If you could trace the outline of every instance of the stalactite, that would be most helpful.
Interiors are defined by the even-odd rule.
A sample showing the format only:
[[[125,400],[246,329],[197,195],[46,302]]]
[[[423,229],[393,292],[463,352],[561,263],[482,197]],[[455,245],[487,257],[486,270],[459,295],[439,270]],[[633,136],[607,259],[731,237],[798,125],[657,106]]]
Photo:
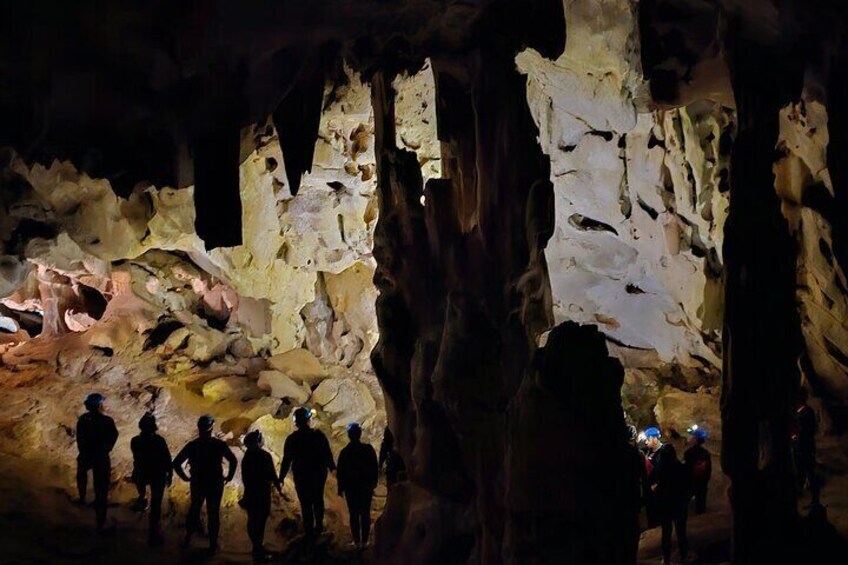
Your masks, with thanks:
[[[802,343],[796,303],[796,244],[781,213],[772,170],[778,136],[779,108],[798,97],[803,70],[793,51],[759,44],[731,21],[725,46],[737,105],[739,129],[731,160],[732,188],[730,211],[725,231],[726,296],[722,406],[723,431],[722,466],[732,482],[731,498],[734,514],[734,550],[736,563],[778,562],[788,558],[797,513],[790,450],[790,424],[799,381],[797,363]]]
[[[240,245],[242,241],[242,206],[239,188],[239,128],[234,122],[226,121],[218,127],[198,137],[193,148],[195,190],[194,195],[196,214],[195,226],[198,236],[204,240],[207,249]]]
[[[291,90],[273,113],[274,124],[280,136],[280,141],[291,195],[297,195],[303,173],[311,171],[315,144],[318,134],[318,130],[323,103],[324,81],[320,66],[315,58],[309,57],[302,65],[300,80],[296,81]]]

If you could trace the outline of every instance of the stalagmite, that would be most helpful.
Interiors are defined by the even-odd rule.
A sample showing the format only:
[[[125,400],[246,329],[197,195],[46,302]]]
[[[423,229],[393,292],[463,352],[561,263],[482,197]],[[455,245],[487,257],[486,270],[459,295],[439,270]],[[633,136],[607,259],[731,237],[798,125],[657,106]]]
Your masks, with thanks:
[[[780,107],[799,98],[802,72],[797,56],[789,47],[778,48],[779,58],[763,44],[745,36],[742,22],[730,20],[726,48],[736,101],[739,127],[732,158],[732,191],[730,213],[725,230],[726,294],[722,404],[722,467],[732,481],[730,495],[734,512],[734,558],[736,563],[758,563],[788,559],[797,516],[790,445],[791,418],[799,383],[798,362],[802,343],[795,296],[796,248],[774,187],[773,165],[777,138]]]

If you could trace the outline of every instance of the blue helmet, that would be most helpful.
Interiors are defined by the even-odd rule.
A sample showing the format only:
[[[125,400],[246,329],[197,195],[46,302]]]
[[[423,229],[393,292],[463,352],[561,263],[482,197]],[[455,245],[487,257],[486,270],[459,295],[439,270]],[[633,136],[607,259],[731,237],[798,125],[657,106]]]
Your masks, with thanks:
[[[359,424],[354,422],[347,425],[347,433],[349,438],[356,441],[360,439],[362,435],[362,430]]]
[[[106,397],[99,393],[92,393],[87,395],[84,401],[85,407],[89,409],[95,409],[101,407]]]
[[[708,433],[706,429],[701,428],[697,425],[693,425],[687,429],[687,432],[701,442],[705,442],[708,437]]]
[[[646,438],[655,438],[659,439],[662,435],[660,429],[656,427],[650,427],[646,429],[644,433]]]
[[[214,424],[214,419],[211,415],[205,414],[207,415],[203,415],[198,419],[197,424],[198,429],[202,431],[207,431],[211,430]]]

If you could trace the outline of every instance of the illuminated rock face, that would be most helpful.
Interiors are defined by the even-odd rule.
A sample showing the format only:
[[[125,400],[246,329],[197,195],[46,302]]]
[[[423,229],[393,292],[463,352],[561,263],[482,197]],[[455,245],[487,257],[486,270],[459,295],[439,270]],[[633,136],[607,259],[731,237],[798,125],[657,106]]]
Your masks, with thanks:
[[[56,460],[73,461],[71,436],[51,430],[57,420],[70,430],[80,397],[93,387],[105,391],[122,430],[118,469],[126,472],[126,443],[143,411],[154,409],[175,445],[189,438],[196,415],[209,411],[233,445],[249,429],[263,429],[277,457],[295,405],[307,404],[319,410],[315,421],[339,448],[346,423],[359,420],[374,443],[390,419],[412,480],[394,490],[378,549],[388,559],[412,562],[560,560],[582,543],[593,546],[583,561],[622,562],[633,543],[627,503],[616,516],[591,515],[574,494],[599,469],[622,466],[621,400],[631,422],[680,433],[694,421],[710,428],[712,440],[723,440],[718,403],[722,344],[742,344],[724,359],[728,471],[740,485],[759,484],[752,453],[768,453],[778,464],[776,484],[788,485],[787,443],[763,439],[788,437],[787,410],[793,401],[795,357],[807,345],[799,366],[830,409],[848,403],[845,258],[844,193],[845,108],[848,90],[836,70],[828,85],[828,110],[811,91],[800,104],[775,85],[774,95],[745,77],[746,54],[728,49],[715,32],[720,15],[711,3],[661,0],[555,0],[551,14],[564,6],[570,41],[561,55],[559,17],[534,20],[532,39],[515,36],[505,49],[451,45],[462,52],[401,62],[421,72],[397,78],[374,61],[358,62],[376,90],[346,68],[347,79],[324,89],[311,73],[303,113],[322,107],[314,146],[308,124],[276,110],[273,123],[244,128],[238,177],[241,229],[209,225],[209,193],[140,184],[120,197],[108,181],[81,174],[68,161],[34,166],[7,152],[1,158],[0,348],[3,386],[32,386],[33,404],[20,391],[0,415],[16,423],[2,440],[13,450],[27,444]],[[745,102],[744,150],[730,155],[737,132],[734,91],[765,102],[764,109]],[[549,451],[560,430],[602,437],[607,454],[588,444]],[[737,201],[732,241],[725,241],[732,162],[739,187],[757,196]],[[688,18],[695,27],[660,47],[683,50],[644,68],[657,44]],[[553,542],[526,524],[559,524],[575,513],[586,519]],[[757,499],[739,499],[740,539],[751,538]],[[765,496],[776,524],[794,516],[791,499]],[[614,506],[629,494],[626,489],[591,493]],[[202,224],[212,244],[240,241],[239,246],[207,249],[194,227]],[[480,0],[451,7],[472,12],[492,3]],[[728,273],[734,300],[726,307],[722,278]],[[799,325],[791,305],[796,292],[801,304]],[[600,408],[588,412],[574,394]],[[750,320],[773,321],[764,332]],[[553,470],[537,481],[537,468]]]

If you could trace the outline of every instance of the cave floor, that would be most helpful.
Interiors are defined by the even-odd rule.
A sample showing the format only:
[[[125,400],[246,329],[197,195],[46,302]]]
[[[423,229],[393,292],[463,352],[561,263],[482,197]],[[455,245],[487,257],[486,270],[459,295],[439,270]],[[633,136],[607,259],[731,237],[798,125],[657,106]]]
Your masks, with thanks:
[[[72,491],[56,483],[56,465],[52,468],[4,455],[0,461],[0,563],[37,563],[64,564],[87,563],[186,563],[233,564],[251,563],[250,546],[245,530],[246,515],[237,508],[223,506],[221,518],[221,551],[210,557],[205,550],[207,539],[198,534],[189,549],[181,548],[186,504],[168,495],[163,503],[163,525],[166,541],[163,545],[153,548],[146,546],[147,514],[133,511],[130,506],[133,500],[126,490],[113,492],[108,521],[114,531],[109,535],[97,535],[93,526],[93,509],[74,504]],[[274,562],[328,564],[370,563],[370,550],[362,554],[348,548],[348,538],[335,508],[328,508],[328,534],[315,547],[307,544],[301,534],[285,529],[286,523],[278,512],[269,521],[265,546],[275,557]],[[374,507],[380,507],[385,499],[385,490],[381,487]]]

